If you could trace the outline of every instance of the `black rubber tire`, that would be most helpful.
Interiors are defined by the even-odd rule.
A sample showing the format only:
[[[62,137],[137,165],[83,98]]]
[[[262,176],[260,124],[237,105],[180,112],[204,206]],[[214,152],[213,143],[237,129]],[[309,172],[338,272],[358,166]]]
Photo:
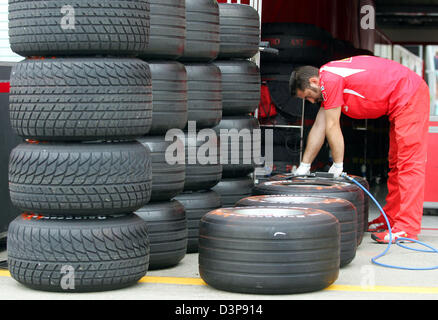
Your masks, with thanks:
[[[267,81],[279,81],[289,83],[292,71],[296,68],[304,65],[300,64],[296,64],[289,62],[263,62],[260,66],[260,71],[262,80]]]
[[[210,191],[185,192],[174,198],[184,206],[187,220],[188,236],[187,253],[198,253],[199,228],[199,224],[202,217],[209,212],[217,209],[221,207],[221,202],[220,195],[213,191],[209,190]]]
[[[72,218],[57,218],[27,214],[22,214],[9,224],[7,241],[8,253],[8,265],[12,278],[26,286],[37,290],[67,292],[83,292],[113,290],[133,285],[145,275],[148,269],[149,259],[149,244],[146,223],[134,214],[110,217],[93,217],[76,219]],[[74,277],[74,288],[66,288],[67,280],[62,278],[68,275]],[[66,272],[63,267],[73,268]]]
[[[218,184],[222,177],[223,167],[220,161],[219,149],[220,141],[218,137],[212,136],[212,140],[199,141],[196,137],[192,137],[190,134],[186,134],[185,141],[185,154],[186,174],[184,186],[184,191],[191,191],[208,190]],[[210,143],[217,147],[216,154],[218,155],[210,155],[209,151],[205,154],[210,157],[211,162],[204,164],[200,162],[198,157],[201,147],[206,143]],[[197,159],[192,159],[193,155],[191,155],[192,150],[196,150]],[[203,156],[204,152],[202,152]]]
[[[368,227],[369,213],[370,199],[368,195],[362,190],[361,191],[363,192],[364,196],[364,218],[363,216],[364,224],[364,232],[367,232]],[[366,178],[358,176],[350,175],[349,176],[353,178],[363,186],[368,191],[370,191],[370,186]],[[349,180],[344,180],[347,181]]]
[[[9,0],[9,36],[12,51],[23,56],[59,56],[66,55],[70,56],[79,55],[109,55],[132,56],[139,54],[148,46],[150,23],[148,0],[113,0],[109,1],[95,0],[67,0],[63,1],[53,0],[42,1],[22,0]],[[62,23],[65,19],[68,26],[63,28]],[[74,21],[67,18],[74,16]],[[71,24],[74,28],[69,28]]]
[[[335,282],[339,275],[340,255],[340,229],[338,220],[328,212],[313,209],[269,208],[246,207],[221,209],[210,212],[201,219],[199,235],[199,272],[202,279],[209,285],[220,290],[243,293],[268,294],[284,294],[306,292],[321,290]]]
[[[340,224],[340,266],[341,268],[349,264],[355,258],[357,246],[357,211],[353,204],[349,201],[342,199],[319,196],[287,195],[269,195],[265,196],[255,196],[240,200],[234,205],[237,207],[282,207],[307,208],[321,210],[328,212],[337,218]]]
[[[141,57],[148,59],[157,59],[174,60],[182,56],[184,52],[184,48],[186,37],[186,23],[185,0],[149,0],[150,4],[150,32],[149,43],[146,49],[141,53]]]
[[[225,178],[220,181],[212,190],[219,194],[221,198],[222,207],[233,207],[240,200],[251,196],[254,185],[254,179],[249,176],[245,176],[246,177]]]
[[[184,65],[187,71],[188,85],[188,121],[196,121],[196,125],[197,129],[210,128],[216,126],[222,118],[222,91],[221,72],[219,68],[213,64],[189,63]]]
[[[226,178],[237,177],[244,177],[254,172],[258,159],[253,155],[261,155],[261,134],[254,134],[255,130],[261,129],[257,118],[247,115],[249,116],[229,116],[223,117],[222,121],[217,126],[213,128],[220,139],[221,145],[220,153],[222,166],[223,168],[222,177]],[[235,128],[242,135],[239,138],[239,152],[238,163],[233,163],[233,152],[235,143],[234,139],[221,134],[221,130],[227,130],[231,134]],[[246,143],[243,137],[247,137],[248,131],[251,136],[251,142]]]
[[[117,143],[46,143],[34,144],[24,143],[19,145],[11,151],[9,166],[9,183],[10,197],[13,204],[20,209],[40,214],[81,216],[92,215],[106,215],[132,212],[148,203],[151,195],[152,175],[151,157],[149,151],[137,142],[121,142]]]
[[[178,140],[174,142],[165,140],[165,137],[161,136],[147,136],[138,140],[144,146],[148,148],[150,152],[152,164],[152,189],[150,202],[160,202],[170,200],[183,191],[185,180],[185,173],[186,171],[185,164],[181,163],[169,164],[166,160],[166,151],[169,146],[175,143],[179,143],[181,148],[183,148],[183,141]]]
[[[184,129],[187,124],[188,115],[187,92],[187,73],[183,64],[175,61],[150,61],[149,64],[151,70],[152,80],[153,108],[151,128],[149,134],[154,135],[165,135],[168,130],[173,129]]]
[[[176,200],[172,200],[167,202],[161,202],[151,203],[134,212],[148,224],[148,233],[150,245],[150,257],[149,270],[163,269],[175,266],[183,259],[187,250],[188,236],[187,221],[184,206]]]
[[[364,221],[363,212],[364,201],[363,194],[358,186],[341,181],[330,181],[326,179],[312,178],[293,178],[288,180],[274,181],[270,181],[259,184],[254,187],[253,192],[254,195],[292,195],[315,196],[328,196],[342,199],[350,201],[355,207],[357,211],[357,246],[361,244],[364,234]]]
[[[319,66],[331,60],[333,52],[333,40],[330,33],[314,25],[297,23],[264,23],[262,26],[262,41],[270,41],[270,47],[279,50],[279,55],[263,54],[261,56],[262,61],[289,62],[304,64],[310,64]]]
[[[216,0],[186,0],[186,39],[183,56],[179,60],[184,61],[208,62],[217,58],[220,48],[220,34],[219,7]]]
[[[148,64],[138,59],[120,58],[61,58],[53,59],[25,60],[14,65],[11,72],[10,109],[10,118],[12,127],[18,135],[29,139],[58,141],[77,141],[134,137],[145,135],[150,131],[152,116],[152,97],[151,76]]]
[[[368,195],[360,188],[359,189],[363,196],[364,201],[363,210],[363,221],[364,232],[366,232],[368,227],[369,209],[369,203],[370,199]],[[370,191],[370,187],[368,182],[365,178],[358,176],[352,175],[348,175],[353,178],[364,187],[368,191]],[[291,174],[280,174],[274,176],[269,179],[272,181],[287,180],[292,178],[295,176]],[[324,180],[337,182],[339,181],[352,184],[356,186],[353,182],[343,178],[331,178],[317,177],[317,179],[322,179]],[[295,177],[295,179],[313,179],[313,177]],[[359,212],[359,217],[361,214]]]
[[[243,58],[250,58],[259,52],[260,39],[260,21],[258,12],[253,7],[246,5],[223,3],[219,3],[220,25],[220,49],[218,59]]]
[[[243,115],[253,113],[259,105],[261,92],[261,84],[260,71],[256,64],[250,61],[214,61],[214,64],[220,68],[222,76],[222,82],[223,116]]]

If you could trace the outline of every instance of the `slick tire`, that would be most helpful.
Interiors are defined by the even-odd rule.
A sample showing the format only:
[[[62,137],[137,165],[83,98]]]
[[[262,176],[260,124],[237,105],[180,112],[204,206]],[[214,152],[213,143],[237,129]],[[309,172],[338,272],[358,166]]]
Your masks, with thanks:
[[[183,205],[186,213],[188,232],[188,236],[187,253],[194,253],[198,252],[199,224],[202,217],[209,212],[217,209],[221,207],[221,202],[220,195],[213,191],[185,192],[174,198]]]
[[[185,0],[149,0],[150,4],[150,34],[148,46],[140,55],[143,58],[150,59],[175,60],[183,55],[186,38],[186,23]]]
[[[217,58],[220,48],[220,41],[219,6],[215,0],[186,0],[186,39],[183,56],[178,60],[185,61],[208,62]]]
[[[244,59],[252,57],[259,52],[260,36],[260,25],[259,14],[253,7],[246,5],[226,3],[219,3],[220,25],[220,47],[219,54],[217,59],[221,59],[240,58]]]
[[[357,213],[356,209],[351,202],[343,199],[337,199],[320,196],[268,195],[270,196],[255,196],[246,198],[239,201],[234,205],[237,207],[281,207],[306,208],[321,210],[328,212],[337,218],[340,224],[341,241],[340,248],[340,267],[346,266],[355,258],[357,246]]]
[[[238,61],[234,60],[230,61],[220,60],[222,61],[217,60],[213,62],[221,70],[222,78],[222,100],[223,116],[233,116],[250,114],[254,112],[259,105],[261,90],[261,81],[260,72],[256,64],[250,61]]]
[[[183,64],[175,61],[150,61],[149,64],[151,71],[152,81],[153,108],[151,129],[149,134],[154,135],[165,135],[169,129],[184,129],[187,124],[188,115],[187,94],[187,73]]]
[[[249,176],[244,177],[223,178],[212,190],[219,194],[221,198],[222,207],[233,207],[240,200],[252,196],[252,190],[254,186],[254,182],[253,178]]]
[[[325,196],[343,199],[351,202],[355,206],[357,213],[357,246],[361,244],[364,234],[364,219],[363,215],[364,199],[360,187],[342,181],[336,182],[323,179],[317,179],[294,178],[289,180],[273,181],[264,182],[255,186],[253,190],[253,195],[292,195],[315,196]]]
[[[220,69],[213,64],[207,63],[186,63],[185,66],[187,73],[188,82],[187,83],[188,115],[188,121],[196,121],[196,129],[211,128],[217,125],[222,118],[222,85],[221,80],[222,78]]]
[[[243,177],[253,173],[261,155],[261,133],[257,134],[257,130],[261,128],[257,118],[247,115],[243,116],[229,116],[223,117],[222,121],[217,126],[213,128],[220,139],[220,154],[223,171],[222,178]],[[236,130],[240,137],[236,138]],[[238,156],[234,153],[238,151]]]
[[[148,233],[150,245],[150,257],[149,270],[163,269],[175,266],[184,258],[187,250],[188,235],[187,222],[185,214],[185,210],[182,204],[175,200],[170,201],[150,203],[134,212],[148,224]]]
[[[370,198],[360,187],[359,190],[363,195],[364,200],[363,213],[364,214],[358,213],[359,217],[363,215],[364,225],[363,223],[365,233],[368,227],[369,207],[369,202]],[[282,180],[297,179],[315,179],[314,177],[295,177],[290,174],[280,174],[272,177],[271,176],[271,180],[276,181]],[[368,191],[370,190],[369,184],[366,178],[358,176],[352,175],[348,175],[354,179],[360,184]],[[349,183],[355,186],[357,185],[349,180],[341,178],[334,178],[316,177],[316,179],[320,179],[327,181],[337,182],[341,181],[342,182]]]
[[[184,191],[193,191],[208,190],[218,184],[222,177],[223,167],[220,161],[219,151],[220,145],[220,140],[218,137],[214,136],[203,141],[191,136],[190,134],[186,134],[185,141],[185,154],[186,174],[184,186]],[[208,143],[209,149],[204,148],[204,143]],[[205,162],[206,163],[200,161],[201,156]]]
[[[184,187],[186,169],[184,164],[182,163],[169,164],[166,160],[166,152],[172,145],[177,144],[183,149],[183,142],[179,140],[174,142],[166,141],[164,137],[160,136],[147,136],[138,140],[142,145],[149,149],[152,163],[152,181],[151,202],[160,202],[170,200],[183,191]]]
[[[244,207],[246,208],[224,208],[210,212],[201,219],[199,235],[199,272],[202,279],[209,285],[220,290],[242,293],[269,294],[288,294],[321,290],[331,285],[338,278],[340,261],[340,239],[339,222],[334,216],[324,211],[312,209],[307,209]]]

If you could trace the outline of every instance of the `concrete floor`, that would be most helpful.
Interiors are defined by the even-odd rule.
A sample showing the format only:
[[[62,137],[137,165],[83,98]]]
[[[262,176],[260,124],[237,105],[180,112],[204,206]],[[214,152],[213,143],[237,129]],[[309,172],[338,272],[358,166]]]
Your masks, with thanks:
[[[21,285],[11,278],[7,271],[0,271],[0,300],[7,300],[37,300],[41,299],[62,300],[84,299],[105,300],[117,299],[124,300],[251,300],[259,301],[264,300],[388,300],[438,300],[438,270],[428,271],[415,271],[386,268],[373,264],[370,260],[385,250],[386,246],[377,244],[370,238],[370,234],[366,233],[362,243],[357,251],[356,258],[348,265],[341,269],[337,281],[330,287],[324,290],[312,293],[289,295],[252,295],[231,293],[217,290],[208,286],[200,279],[198,271],[198,254],[187,254],[177,267],[161,270],[151,271],[136,285],[125,289],[107,292],[78,294],[66,293],[50,293],[32,290]],[[390,250],[383,258],[379,259],[380,262],[394,265],[416,267],[429,267],[438,265],[438,254],[421,253],[403,249],[397,246],[391,246]],[[423,229],[418,238],[422,241],[438,249],[438,215],[425,215],[422,222]],[[375,205],[370,206],[370,220],[378,215]],[[384,190],[376,189],[372,191],[382,200]],[[0,260],[6,257],[6,252],[1,252]]]

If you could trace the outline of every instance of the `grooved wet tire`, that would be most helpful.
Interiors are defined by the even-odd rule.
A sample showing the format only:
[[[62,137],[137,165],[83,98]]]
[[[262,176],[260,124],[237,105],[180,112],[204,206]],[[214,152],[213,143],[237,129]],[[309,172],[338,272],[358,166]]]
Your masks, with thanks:
[[[220,68],[222,76],[222,82],[223,116],[243,115],[253,113],[258,107],[260,100],[261,88],[260,71],[256,64],[250,61],[240,60],[242,61],[214,61],[214,64]]]
[[[253,190],[253,195],[291,195],[314,196],[326,196],[348,200],[355,206],[357,213],[357,246],[361,244],[364,234],[364,202],[363,193],[359,187],[355,185],[341,181],[338,182],[315,178],[314,179],[298,178],[280,181],[272,181],[264,182],[255,186]]]
[[[185,66],[187,73],[188,82],[187,87],[188,95],[188,121],[196,121],[196,129],[209,128],[216,126],[222,118],[222,78],[220,69],[213,64],[205,63],[186,63]]]
[[[179,60],[186,61],[205,61],[207,62],[216,59],[219,53],[220,44],[219,8],[216,0],[186,0],[186,39],[183,56]]]
[[[259,52],[260,37],[260,25],[259,14],[253,7],[246,5],[222,3],[219,3],[220,25],[220,49],[218,59],[241,58],[250,58]]]
[[[213,129],[220,138],[221,147],[220,154],[223,171],[221,176],[225,178],[238,177],[243,177],[248,175],[254,171],[261,155],[261,132],[257,133],[256,129],[261,129],[257,118],[249,116],[225,116],[219,124]],[[238,142],[235,136],[236,130],[239,134]],[[220,130],[224,130],[222,136]],[[235,154],[238,150],[238,156]],[[237,141],[238,146],[235,145]]]
[[[42,1],[20,0],[9,0],[9,36],[12,51],[23,56],[102,55],[116,55],[131,56],[139,54],[148,46],[150,22],[149,11],[149,0],[67,0],[63,1],[53,0]]]
[[[187,222],[183,205],[175,200],[170,201],[150,203],[134,213],[147,222],[150,247],[150,257],[149,270],[167,268],[177,265],[185,256],[187,249],[188,235]]]
[[[324,211],[312,209],[268,208],[247,207],[221,209],[210,212],[201,219],[199,235],[199,270],[201,278],[209,285],[220,290],[244,293],[269,294],[281,294],[307,292],[321,290],[335,282],[338,277],[340,261],[340,229],[338,220],[332,215]]]
[[[151,76],[149,66],[144,62],[138,59],[120,58],[60,58],[52,59],[26,60],[15,64],[11,72],[10,107],[10,119],[12,127],[18,135],[26,138],[40,140],[62,140],[66,141],[80,140],[112,139],[141,136],[149,132],[152,118],[152,99]]]
[[[333,40],[329,32],[310,24],[292,23],[264,23],[262,27],[262,41],[269,41],[270,47],[279,50],[279,55],[265,54],[261,56],[262,61],[289,62],[308,64],[314,64],[319,66],[331,60],[333,52]]]
[[[132,212],[148,203],[151,195],[152,174],[151,157],[149,151],[138,142],[120,142],[116,143],[46,143],[34,144],[24,143],[19,145],[11,152],[9,164],[9,183],[10,197],[13,204],[20,209],[41,214],[82,216],[87,215],[105,215]]]
[[[183,148],[183,142],[179,140],[173,142],[165,140],[165,137],[161,136],[147,136],[138,140],[142,144],[149,149],[151,155],[152,167],[152,181],[151,202],[164,201],[170,200],[175,196],[183,191],[185,180],[185,165],[182,163],[169,164],[166,160],[166,151],[174,144],[180,145],[180,148]]]
[[[42,216],[27,214],[22,214],[9,224],[7,241],[8,253],[8,265],[12,278],[26,286],[36,290],[71,292],[102,291],[123,288],[134,284],[147,273],[149,261],[149,246],[146,222],[133,214],[110,217],[93,217],[77,219]]]
[[[243,199],[252,195],[252,189],[254,186],[254,182],[253,178],[249,176],[244,177],[224,178],[214,187],[211,189],[221,196],[222,207],[231,207],[235,205],[239,200]]]
[[[186,134],[185,141],[185,154],[186,174],[184,186],[184,191],[191,191],[208,190],[218,184],[222,177],[223,167],[220,161],[219,151],[220,145],[220,141],[219,137],[211,136],[211,141],[209,138],[204,140],[197,140],[197,137],[194,137],[189,134]],[[205,148],[206,142],[211,148]],[[200,158],[206,156],[201,163]]]
[[[268,196],[255,196],[242,199],[235,204],[236,207],[282,207],[307,208],[321,210],[328,212],[337,218],[340,224],[340,267],[346,266],[355,258],[357,246],[357,213],[356,209],[352,203],[346,200],[338,198],[332,198],[320,196],[284,195],[270,195]]]
[[[187,220],[188,236],[187,253],[194,253],[198,252],[199,224],[202,217],[209,212],[217,209],[221,207],[221,202],[220,195],[213,191],[209,190],[207,191],[185,192],[174,198],[184,206]]]
[[[160,135],[165,135],[168,130],[173,129],[183,129],[187,124],[188,111],[187,98],[187,73],[184,65],[178,62],[168,61],[150,61],[149,64],[151,71],[152,79],[153,108],[151,129],[149,134]]]
[[[185,0],[149,0],[150,4],[150,34],[149,43],[146,49],[141,53],[141,57],[149,59],[159,59],[174,60],[183,55],[186,36],[186,23]]]

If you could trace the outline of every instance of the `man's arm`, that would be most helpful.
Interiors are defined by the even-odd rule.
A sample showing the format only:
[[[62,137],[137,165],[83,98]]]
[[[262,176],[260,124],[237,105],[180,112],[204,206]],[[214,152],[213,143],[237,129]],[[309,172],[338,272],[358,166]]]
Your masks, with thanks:
[[[344,157],[344,140],[342,132],[340,125],[341,107],[325,110],[325,134],[329,143],[334,163],[343,163]]]
[[[305,151],[303,157],[302,162],[307,164],[311,164],[314,160],[318,154],[324,143],[326,135],[326,117],[325,115],[326,111],[321,107],[318,113],[314,123],[308,137]]]

